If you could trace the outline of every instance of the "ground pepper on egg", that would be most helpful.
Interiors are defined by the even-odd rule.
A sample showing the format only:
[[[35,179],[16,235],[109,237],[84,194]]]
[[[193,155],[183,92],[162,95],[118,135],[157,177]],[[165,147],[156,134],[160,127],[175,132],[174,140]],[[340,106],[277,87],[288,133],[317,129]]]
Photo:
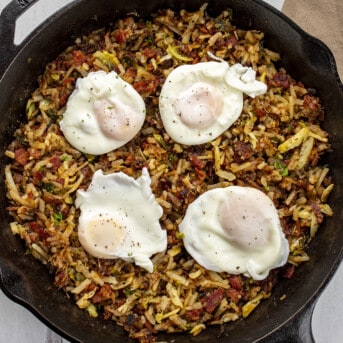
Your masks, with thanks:
[[[25,241],[28,252],[48,266],[56,286],[69,294],[78,306],[93,316],[115,321],[126,329],[130,336],[142,342],[154,342],[158,332],[172,332],[186,331],[195,336],[211,325],[219,325],[249,315],[263,299],[270,297],[273,288],[279,279],[293,277],[298,265],[310,259],[305,249],[315,235],[325,217],[333,214],[327,199],[333,187],[328,166],[322,165],[320,158],[330,147],[327,133],[320,127],[325,115],[320,101],[312,89],[306,89],[302,83],[293,79],[287,71],[276,66],[280,56],[263,45],[263,33],[255,30],[246,31],[231,25],[231,11],[224,11],[216,17],[209,17],[204,7],[195,12],[160,10],[147,21],[133,14],[117,21],[110,28],[100,29],[76,39],[75,43],[47,65],[38,87],[27,102],[26,113],[27,121],[18,128],[6,154],[10,161],[5,169],[9,203],[7,209],[14,219],[10,229]],[[178,226],[185,214],[187,207],[205,191],[230,185],[249,186],[265,192],[277,207],[284,234],[289,242],[290,254],[286,266],[271,271],[266,279],[259,281],[243,276],[206,270],[192,259],[185,249]],[[75,205],[76,191],[87,189],[96,170],[102,169],[105,173],[122,172],[137,179],[145,166],[149,170],[152,191],[163,210],[161,225],[167,231],[168,251],[153,256],[154,271],[149,273],[129,262],[94,258],[81,247],[77,234],[77,224],[80,213]],[[267,93],[254,98],[244,97],[242,113],[230,128],[214,140],[200,145],[188,146],[174,142],[164,130],[158,109],[160,90],[169,73],[179,65],[210,61],[209,52],[231,64],[238,63],[255,69],[257,79],[267,84]],[[108,153],[97,156],[82,153],[67,143],[59,127],[68,99],[74,88],[77,79],[99,70],[107,72],[114,71],[143,97],[146,107],[146,118],[141,132],[125,145]]]

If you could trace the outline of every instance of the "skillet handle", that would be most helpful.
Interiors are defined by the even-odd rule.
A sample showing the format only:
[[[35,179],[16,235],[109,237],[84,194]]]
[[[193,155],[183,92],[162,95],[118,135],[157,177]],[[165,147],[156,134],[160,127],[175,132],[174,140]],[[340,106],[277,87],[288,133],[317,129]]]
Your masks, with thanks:
[[[0,63],[0,79],[9,65],[11,61],[15,56],[21,47],[21,45],[14,44],[14,40],[16,21],[20,15],[28,9],[31,5],[38,0],[12,0],[3,10],[0,15],[0,54],[1,58]]]

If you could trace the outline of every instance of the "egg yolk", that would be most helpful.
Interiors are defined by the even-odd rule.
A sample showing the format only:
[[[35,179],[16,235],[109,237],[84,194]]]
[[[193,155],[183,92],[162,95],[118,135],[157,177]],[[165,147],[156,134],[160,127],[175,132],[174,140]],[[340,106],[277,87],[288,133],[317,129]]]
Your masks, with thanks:
[[[219,206],[219,221],[230,242],[235,245],[246,250],[257,250],[268,244],[270,240],[270,229],[272,229],[272,223],[263,213],[260,209],[260,207],[253,202],[248,201],[244,201],[244,196],[241,203],[236,197],[235,201],[224,200]]]
[[[179,115],[183,123],[189,127],[196,128],[205,128],[210,126],[216,119],[220,113],[223,105],[222,94],[218,89],[209,83],[201,82],[196,82],[184,92],[181,96],[176,99],[175,106],[176,113]]]
[[[141,120],[140,117],[133,108],[115,99],[105,99],[94,102],[94,113],[100,128],[104,134],[109,138],[120,140],[126,140],[129,138],[133,138],[137,132],[137,128],[140,128],[141,124]]]
[[[84,227],[84,237],[86,238],[88,247],[84,246],[89,253],[101,258],[101,257],[106,257],[101,254],[105,253],[112,254],[120,250],[125,237],[125,227],[119,222],[112,218],[101,216],[103,215],[97,215],[88,221],[86,227]]]

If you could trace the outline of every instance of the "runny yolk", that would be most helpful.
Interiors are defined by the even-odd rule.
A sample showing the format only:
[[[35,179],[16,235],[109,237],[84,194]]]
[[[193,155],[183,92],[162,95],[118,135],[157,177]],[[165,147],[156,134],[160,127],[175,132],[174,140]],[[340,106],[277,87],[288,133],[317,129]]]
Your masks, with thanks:
[[[115,220],[115,219],[98,215],[89,220],[86,227],[84,229],[84,237],[86,240],[91,254],[99,255],[100,252],[113,253],[119,251],[125,237],[125,229],[123,225]]]
[[[222,100],[223,96],[219,90],[211,84],[203,82],[196,82],[184,92],[176,99],[175,106],[176,113],[177,113],[184,124],[191,128],[206,128],[212,124],[220,114],[223,104]]]
[[[120,140],[127,140],[133,138],[140,128],[141,126],[141,120],[138,114],[134,109],[127,105],[115,99],[108,100],[104,99],[104,100],[95,101],[94,106],[94,112],[100,128],[104,134],[109,138]]]
[[[269,242],[272,222],[262,213],[260,206],[264,206],[256,199],[258,203],[256,203],[250,199],[246,199],[243,197],[239,199],[236,198],[224,201],[219,205],[219,221],[229,241],[233,244],[247,250],[253,250],[262,248]]]

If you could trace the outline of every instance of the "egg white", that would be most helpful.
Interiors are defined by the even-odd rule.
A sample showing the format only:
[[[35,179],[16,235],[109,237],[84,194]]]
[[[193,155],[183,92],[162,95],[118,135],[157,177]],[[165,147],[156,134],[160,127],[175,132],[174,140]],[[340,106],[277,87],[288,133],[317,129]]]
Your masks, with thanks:
[[[245,67],[239,64],[230,67],[226,62],[211,61],[188,65],[182,65],[174,69],[168,76],[163,85],[159,98],[159,106],[161,118],[165,129],[171,138],[178,143],[189,145],[194,145],[208,142],[216,138],[231,126],[239,117],[243,108],[243,92],[252,97],[265,93],[267,86],[262,82],[255,80],[256,73],[253,69]],[[207,91],[202,91],[207,86]]]
[[[67,141],[74,147],[80,151],[88,154],[97,155],[104,154],[122,146],[132,139],[140,130],[144,123],[146,111],[144,102],[141,96],[130,84],[126,82],[114,71],[107,73],[103,71],[98,71],[94,72],[90,72],[86,77],[77,79],[76,86],[74,90],[68,99],[66,109],[60,122],[60,127]]]
[[[212,189],[199,196],[187,209],[186,214],[179,226],[179,230],[184,234],[183,240],[186,249],[193,258],[201,265],[207,269],[219,272],[227,272],[231,274],[243,274],[258,280],[266,278],[270,270],[286,264],[289,252],[289,246],[281,227],[277,211],[272,201],[263,192],[250,187],[230,186],[225,188]]]
[[[78,226],[78,235],[80,243],[87,252],[94,257],[108,259],[120,259],[134,263],[150,272],[153,272],[153,265],[150,258],[153,254],[164,251],[167,246],[167,236],[166,231],[162,229],[159,220],[163,213],[163,209],[157,202],[150,188],[151,181],[147,169],[143,168],[141,176],[136,180],[121,172],[104,175],[100,169],[94,173],[91,184],[86,191],[81,190],[77,191],[76,207],[81,209]]]

